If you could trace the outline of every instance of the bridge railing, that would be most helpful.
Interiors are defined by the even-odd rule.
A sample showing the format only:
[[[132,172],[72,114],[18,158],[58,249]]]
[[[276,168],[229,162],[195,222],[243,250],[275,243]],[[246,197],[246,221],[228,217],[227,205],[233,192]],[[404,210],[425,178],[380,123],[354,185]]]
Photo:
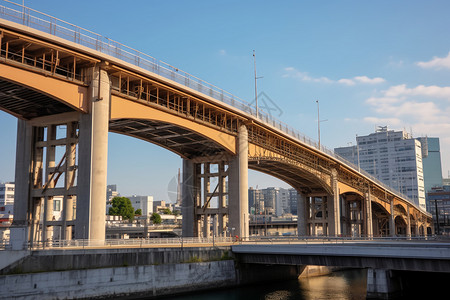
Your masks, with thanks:
[[[269,113],[255,107],[244,100],[216,86],[153,57],[101,35],[33,9],[7,0],[3,0],[4,5],[0,5],[0,17],[6,20],[27,26],[100,52],[106,54],[164,77],[197,91],[202,93],[251,115],[255,119],[278,130],[299,141],[323,152],[334,158],[343,162],[357,171],[359,168],[338,155],[332,150],[318,143],[296,129],[277,119]],[[405,199],[414,204],[407,196],[388,186],[367,172],[360,170],[361,173],[387,190],[396,195]],[[416,206],[419,210],[423,211],[421,208]]]
[[[187,238],[185,237],[176,237],[174,238],[146,238],[124,239],[91,240],[87,239],[61,240],[56,240],[44,242],[36,242],[24,244],[24,248],[29,249],[45,249],[64,248],[103,247],[119,248],[122,247],[165,247],[163,246],[172,247],[187,247],[196,244],[211,245],[215,246],[220,244],[237,242],[236,238],[228,237],[208,237],[210,238],[194,237]],[[12,248],[9,240],[0,240],[0,250],[8,250]]]
[[[164,238],[153,238],[117,239],[95,240],[80,239],[76,240],[57,240],[46,242],[38,242],[24,244],[25,248],[30,250],[45,249],[70,248],[94,248],[151,247],[189,247],[193,245],[218,246],[225,244],[293,244],[339,244],[361,242],[382,242],[389,243],[429,241],[445,243],[449,244],[450,238],[443,236],[434,236],[414,236],[376,237],[338,237],[316,236],[303,236],[299,237],[295,236],[284,237],[270,236],[265,237],[261,236],[254,236],[246,238],[237,239],[234,237],[212,237],[206,238],[196,237],[188,238],[184,237]],[[8,240],[0,240],[0,250],[8,250],[12,248]]]

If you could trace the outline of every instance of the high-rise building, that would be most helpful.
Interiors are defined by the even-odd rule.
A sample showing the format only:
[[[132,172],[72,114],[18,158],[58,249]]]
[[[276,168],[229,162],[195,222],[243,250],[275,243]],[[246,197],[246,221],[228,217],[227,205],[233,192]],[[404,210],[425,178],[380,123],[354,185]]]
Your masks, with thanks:
[[[276,207],[275,212],[276,216],[280,216],[287,213],[290,213],[289,190],[283,188],[279,188],[276,195]]]
[[[261,190],[250,187],[248,191],[249,212],[251,214],[259,214],[264,212],[264,198],[262,193]]]
[[[276,212],[276,206],[277,194],[279,190],[279,188],[271,187],[267,187],[269,188],[263,189],[261,191],[263,195],[265,210],[267,214],[275,214]]]
[[[431,191],[433,187],[442,187],[443,184],[441,159],[439,138],[431,137],[420,137],[416,139],[421,142],[422,148],[422,156],[424,179],[424,186],[426,194],[426,205],[429,212],[433,209],[430,202],[428,195],[428,191]]]
[[[398,131],[388,130],[387,126],[378,128],[375,133],[372,133],[366,136],[357,136],[356,141],[358,145],[349,147],[335,148],[336,153],[367,172],[408,197],[417,205],[424,209],[426,209],[421,143],[418,139],[413,139],[409,134],[404,131]]]
[[[432,214],[435,225],[434,227],[437,234],[450,234],[450,185],[445,185],[440,187],[432,187],[431,190],[427,191],[427,199],[429,202],[429,212]]]
[[[290,212],[291,214],[295,215],[299,214],[297,212],[297,205],[298,197],[297,190],[293,188],[290,188],[289,191],[289,196]]]
[[[440,150],[440,145],[439,138],[433,137],[420,137],[416,139],[421,142],[422,148],[422,156],[424,179],[424,183],[425,191],[429,191],[433,187],[442,187],[443,183],[442,172],[442,168]]]

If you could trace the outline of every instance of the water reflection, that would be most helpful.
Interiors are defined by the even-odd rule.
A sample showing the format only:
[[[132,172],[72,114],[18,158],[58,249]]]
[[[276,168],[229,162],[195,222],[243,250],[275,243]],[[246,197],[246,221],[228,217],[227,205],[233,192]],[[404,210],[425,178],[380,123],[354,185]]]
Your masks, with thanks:
[[[205,300],[209,299],[228,300],[286,300],[301,299],[305,300],[328,299],[346,299],[353,300],[366,298],[366,270],[347,270],[343,271],[338,271],[326,276],[313,277],[309,278],[301,278],[297,280],[265,284],[257,286],[255,285],[211,291],[173,297],[168,297],[165,299],[186,300]]]
[[[350,299],[366,299],[366,282],[367,284],[366,270],[346,270],[335,272],[327,276],[323,276],[308,278],[303,278],[299,279],[299,289],[302,290],[304,299]]]

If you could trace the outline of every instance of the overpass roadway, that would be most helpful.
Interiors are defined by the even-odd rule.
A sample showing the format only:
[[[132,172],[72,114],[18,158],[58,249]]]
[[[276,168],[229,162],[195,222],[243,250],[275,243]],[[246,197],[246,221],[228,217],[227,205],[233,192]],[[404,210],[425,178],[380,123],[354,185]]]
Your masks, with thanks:
[[[375,241],[341,241],[337,242],[315,241],[292,243],[244,243],[237,245],[232,245],[232,251],[242,263],[285,265],[317,265],[394,270],[450,273],[450,243],[429,242],[421,241]]]
[[[406,197],[364,172],[280,121],[242,101],[237,97],[180,70],[107,38],[32,9],[7,1],[0,1],[0,109],[18,117],[16,157],[14,217],[11,238],[14,249],[21,249],[27,242],[52,241],[54,229],[60,228],[62,239],[104,240],[108,154],[108,132],[115,132],[154,143],[179,155],[183,160],[182,191],[183,236],[224,236],[229,232],[244,238],[249,236],[248,189],[248,169],[263,172],[284,181],[297,190],[298,235],[361,236],[425,236],[433,233],[432,215]],[[62,197],[61,208],[63,213],[60,220],[52,220],[54,197]]]

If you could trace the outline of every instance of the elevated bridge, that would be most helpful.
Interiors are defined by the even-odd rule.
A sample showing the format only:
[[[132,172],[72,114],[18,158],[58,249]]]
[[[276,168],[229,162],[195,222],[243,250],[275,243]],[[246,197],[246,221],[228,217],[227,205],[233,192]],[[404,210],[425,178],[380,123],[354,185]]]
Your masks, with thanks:
[[[427,235],[433,232],[431,216],[404,196],[371,177],[295,130],[262,111],[258,111],[241,99],[178,69],[102,36],[31,9],[3,0],[0,4],[0,108],[18,118],[16,169],[15,181],[16,187],[12,240],[18,248],[25,242],[48,242],[55,226],[61,226],[63,239],[87,239],[101,243],[105,238],[105,221],[108,132],[115,132],[148,141],[178,154],[183,160],[182,196],[183,206],[183,235],[208,237],[212,235],[223,236],[230,233],[244,238],[249,236],[248,199],[248,169],[260,171],[285,181],[298,191],[298,235],[361,236]],[[55,196],[63,197],[61,221],[52,220],[53,200]]]

